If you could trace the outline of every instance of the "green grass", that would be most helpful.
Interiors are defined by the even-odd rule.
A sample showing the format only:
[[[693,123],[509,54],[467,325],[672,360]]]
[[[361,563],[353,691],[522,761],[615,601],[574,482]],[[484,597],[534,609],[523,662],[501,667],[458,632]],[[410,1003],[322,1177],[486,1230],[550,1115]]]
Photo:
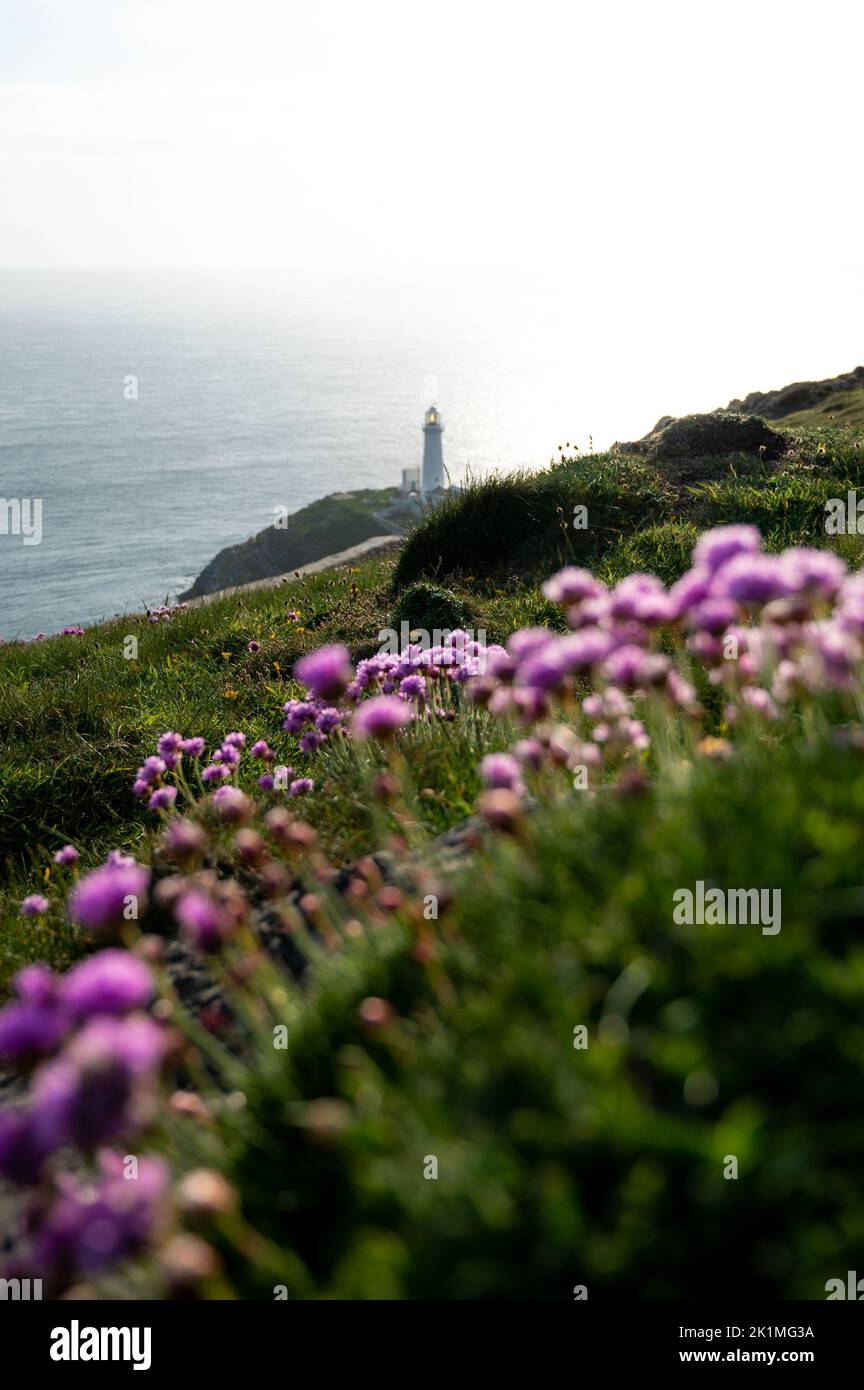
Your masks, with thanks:
[[[855,388],[850,390],[833,392],[814,407],[789,414],[776,421],[771,421],[773,427],[780,429],[844,425],[864,429],[864,388]]]

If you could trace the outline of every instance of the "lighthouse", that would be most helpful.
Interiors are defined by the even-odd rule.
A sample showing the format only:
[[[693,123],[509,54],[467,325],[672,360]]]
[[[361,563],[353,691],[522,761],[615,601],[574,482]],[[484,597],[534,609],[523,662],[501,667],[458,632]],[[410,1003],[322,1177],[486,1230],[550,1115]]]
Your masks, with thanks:
[[[428,408],[425,414],[423,427],[424,441],[421,484],[421,493],[426,494],[445,487],[442,444],[443,426],[438,408],[433,405]]]

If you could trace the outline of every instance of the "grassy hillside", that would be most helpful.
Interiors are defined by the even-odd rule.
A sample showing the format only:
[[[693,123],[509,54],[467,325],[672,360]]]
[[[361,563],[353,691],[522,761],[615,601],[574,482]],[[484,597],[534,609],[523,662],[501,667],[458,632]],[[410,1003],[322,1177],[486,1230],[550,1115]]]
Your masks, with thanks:
[[[449,581],[471,575],[471,582],[535,582],[557,567],[568,563],[593,567],[605,579],[618,579],[636,563],[670,581],[685,569],[694,530],[745,519],[760,527],[770,549],[798,543],[824,544],[825,502],[864,484],[864,433],[841,427],[820,430],[791,428],[782,430],[786,447],[781,457],[767,463],[759,452],[720,454],[697,451],[665,458],[615,453],[561,458],[544,472],[515,474],[468,484],[461,493],[454,493],[409,533],[395,568],[397,587],[423,578]],[[859,537],[848,537],[839,542],[851,559],[860,552]],[[710,441],[714,425],[712,417],[699,417]],[[586,526],[574,527],[578,507],[585,508]]]
[[[422,520],[396,558],[167,614],[0,650],[0,821],[6,881],[0,920],[4,978],[32,959],[106,969],[105,979],[27,977],[0,1021],[0,1051],[40,1065],[26,1110],[0,1114],[0,1173],[50,1189],[70,1144],[85,1164],[101,1142],[151,1162],[132,1230],[128,1202],[101,1201],[98,1220],[115,1224],[119,1267],[87,1243],[89,1188],[43,1208],[20,1242],[21,1269],[51,1249],[44,1273],[50,1294],[84,1278],[90,1296],[385,1298],[568,1298],[583,1284],[593,1297],[675,1298],[729,1292],[760,1298],[818,1298],[864,1244],[864,1131],[854,1105],[864,1080],[862,898],[857,853],[864,810],[864,594],[825,556],[771,555],[806,544],[861,565],[861,538],[825,535],[825,502],[864,485],[864,436],[853,429],[785,427],[779,452],[706,453],[714,426],[687,423],[688,453],[562,457],[547,470],[473,484]],[[384,629],[448,619],[510,645],[472,678],[378,668],[351,704],[341,651],[296,675],[298,659],[338,643],[355,663],[379,651]],[[183,760],[161,771],[184,816],[131,795],[137,769],[167,730],[202,736],[211,750],[239,729],[247,745],[219,801]],[[776,933],[747,923],[675,923],[675,895],[698,885],[777,894]],[[86,910],[67,891],[115,847],[134,853],[136,918],[102,920],[106,879]],[[315,788],[297,797],[258,788],[257,739]],[[695,579],[731,586],[680,611],[644,575],[672,584],[695,562]],[[319,748],[305,713],[292,733],[282,728],[283,706],[310,687],[316,719],[342,721]],[[699,537],[735,522],[761,529],[730,537],[732,578]],[[542,583],[564,565],[586,566],[614,595],[577,573],[578,600]],[[151,988],[171,1047],[141,1031]],[[132,974],[97,949],[109,943],[132,949]],[[82,854],[77,868],[55,867],[51,855],[68,842]],[[68,1111],[52,1103],[52,1082],[78,1086]],[[21,898],[39,893],[33,916],[20,916]],[[720,634],[736,633],[734,655],[720,653]],[[584,623],[579,603],[601,605]]]
[[[298,690],[290,673],[301,654],[328,642],[344,642],[356,659],[379,649],[378,633],[401,618],[400,596],[416,580],[444,582],[475,629],[485,629],[488,641],[501,641],[517,627],[561,622],[539,588],[545,576],[566,563],[585,564],[610,584],[633,570],[650,571],[671,584],[684,570],[699,530],[744,519],[760,527],[769,550],[803,542],[836,548],[854,565],[860,564],[862,538],[824,536],[824,501],[864,484],[864,435],[837,428],[819,431],[790,430],[788,453],[771,465],[745,454],[653,460],[614,455],[562,457],[547,470],[479,482],[452,496],[414,529],[397,560],[371,560],[349,572],[317,575],[278,589],[224,599],[153,622],[144,617],[96,626],[80,636],[10,644],[0,650],[0,739],[8,751],[0,764],[0,837],[6,889],[2,896],[3,978],[33,949],[33,932],[18,916],[17,904],[54,850],[71,840],[93,864],[112,848],[134,849],[146,836],[150,818],[129,792],[134,773],[161,731],[174,728],[201,735],[214,745],[230,727],[270,740],[279,757],[303,776],[311,767],[292,736],[279,732],[281,705]],[[336,791],[342,769],[328,781],[327,758],[316,762],[325,793],[310,804],[309,815],[325,830],[328,850],[341,860],[373,847],[365,798]],[[466,815],[478,784],[472,769],[442,734],[430,748],[430,763],[437,758],[442,784],[420,803],[420,822],[436,834]],[[571,523],[577,506],[587,506],[587,529],[576,531]],[[131,635],[139,642],[137,659],[124,658],[124,640]],[[61,957],[71,949],[66,938],[46,944]]]
[[[784,429],[810,428],[822,426],[848,425],[858,428],[864,428],[864,388],[860,387],[852,390],[833,392],[817,404],[804,409],[791,412],[783,416],[781,422]]]
[[[815,381],[798,381],[772,391],[751,393],[743,399],[730,402],[725,411],[754,415],[771,422],[777,422],[795,427],[802,425],[824,425],[832,420],[849,425],[861,424],[861,400],[864,389],[864,367],[860,366],[834,377]]]

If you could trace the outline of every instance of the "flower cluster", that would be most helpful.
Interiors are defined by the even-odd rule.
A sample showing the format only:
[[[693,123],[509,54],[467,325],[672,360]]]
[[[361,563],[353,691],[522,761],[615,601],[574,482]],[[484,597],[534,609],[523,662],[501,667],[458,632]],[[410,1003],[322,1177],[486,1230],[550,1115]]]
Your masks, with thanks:
[[[864,575],[849,575],[842,559],[830,552],[794,546],[777,555],[765,554],[757,528],[736,524],[706,532],[695,546],[691,568],[669,590],[652,574],[631,574],[610,589],[585,570],[567,567],[543,585],[545,596],[563,608],[570,631],[562,635],[542,628],[520,630],[490,656],[485,673],[470,682],[469,696],[494,714],[512,719],[534,732],[513,749],[516,762],[537,770],[546,763],[562,763],[572,770],[615,766],[646,751],[651,741],[637,708],[658,699],[692,721],[702,714],[693,678],[666,654],[677,644],[728,695],[723,717],[731,725],[743,718],[776,719],[780,707],[804,694],[827,690],[847,691],[864,656]],[[491,790],[502,790],[501,771],[497,764],[483,776]],[[509,791],[518,789],[515,774],[505,783]],[[550,722],[556,712],[567,724]]]
[[[161,621],[168,621],[178,612],[188,609],[188,602],[182,602],[175,605],[162,605],[147,612],[147,618],[150,623],[157,623]]]
[[[504,651],[499,647],[488,647],[472,638],[460,628],[448,634],[444,643],[434,646],[410,645],[400,654],[383,651],[352,666],[347,649],[334,643],[309,654],[298,662],[294,672],[307,691],[306,699],[286,702],[283,729],[299,738],[301,752],[312,753],[332,738],[347,735],[359,739],[387,740],[406,724],[427,719],[453,719],[455,712],[452,692],[482,674],[490,655]]]
[[[24,1209],[14,1272],[36,1272],[52,1290],[64,1288],[76,1275],[96,1273],[119,1258],[139,1250],[152,1238],[160,1222],[169,1169],[161,1159],[147,1156],[132,1159],[136,1171],[128,1171],[128,1159],[104,1146],[138,1141],[157,1113],[160,1082],[170,1050],[170,1035],[146,1010],[156,990],[146,964],[127,950],[106,949],[84,959],[61,977],[39,963],[23,969],[14,980],[15,999],[0,1011],[0,1056],[6,1064],[29,1074],[30,1083],[26,1103],[0,1111],[0,1175],[32,1193]],[[93,1175],[75,1177],[56,1168],[52,1159],[70,1147],[97,1161]]]
[[[31,1074],[27,1104],[0,1112],[0,1175],[22,1185],[43,1184],[50,1157],[70,1145],[90,1155],[106,1144],[139,1136],[155,1115],[159,1079],[168,1051],[168,1033],[145,1011],[155,992],[149,967],[127,950],[108,948],[84,959],[61,977],[40,963],[25,968],[14,978],[15,999],[0,1011],[0,1056],[6,1064]],[[101,1234],[106,1262],[117,1253],[120,1233],[129,1220],[128,1199],[121,1201],[107,1174],[95,1191],[62,1184],[31,1228],[39,1270],[52,1271],[57,1264],[89,1267],[97,1254],[93,1246],[95,1213],[100,1210],[107,1227]]]
[[[191,800],[195,798],[183,775],[183,758],[188,758],[196,768],[205,753],[206,741],[200,736],[186,738],[175,732],[169,731],[162,734],[157,741],[156,753],[147,757],[137,771],[132,789],[136,796],[147,797],[149,809],[168,812],[176,805],[179,787],[165,780],[168,774],[175,774]],[[235,785],[246,748],[247,735],[240,731],[233,731],[225,736],[220,747],[213,751],[207,764],[196,773],[202,790],[216,786],[215,803],[229,804],[220,793]],[[277,756],[264,740],[257,740],[248,751],[248,756],[268,769],[257,778],[258,787],[267,792],[280,787],[296,797],[312,790],[315,784],[309,778],[295,778],[293,768],[283,767],[270,771]]]

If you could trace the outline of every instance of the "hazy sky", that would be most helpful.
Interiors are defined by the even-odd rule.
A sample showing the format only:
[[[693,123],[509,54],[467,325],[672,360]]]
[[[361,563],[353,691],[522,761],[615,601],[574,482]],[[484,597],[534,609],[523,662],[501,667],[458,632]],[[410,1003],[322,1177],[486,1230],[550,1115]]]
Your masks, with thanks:
[[[599,351],[651,352],[654,371],[666,358],[683,391],[711,381],[709,406],[739,390],[847,369],[864,359],[862,299],[861,59],[864,21],[859,1],[745,0],[709,6],[696,0],[534,0],[527,2],[378,0],[0,0],[0,267],[403,267],[433,276],[488,266],[521,276],[542,275],[560,297],[561,318],[575,334],[596,335]]]

